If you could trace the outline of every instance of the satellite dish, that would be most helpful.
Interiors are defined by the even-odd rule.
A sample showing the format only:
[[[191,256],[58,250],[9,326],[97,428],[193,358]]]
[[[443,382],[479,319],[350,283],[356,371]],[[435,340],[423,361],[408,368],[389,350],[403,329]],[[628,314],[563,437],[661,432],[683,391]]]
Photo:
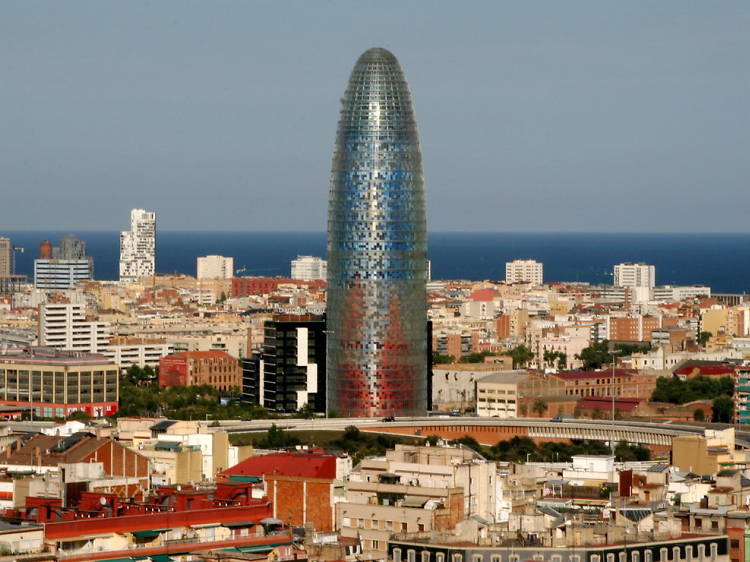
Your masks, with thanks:
[[[100,504],[103,506],[107,504],[107,502],[106,498],[102,496],[99,500]]]

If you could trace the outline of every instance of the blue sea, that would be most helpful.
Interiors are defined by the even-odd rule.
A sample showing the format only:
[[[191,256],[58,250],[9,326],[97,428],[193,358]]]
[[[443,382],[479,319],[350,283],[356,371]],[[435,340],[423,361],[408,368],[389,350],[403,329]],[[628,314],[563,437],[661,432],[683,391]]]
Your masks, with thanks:
[[[503,280],[505,262],[517,258],[532,258],[544,263],[545,281],[585,281],[595,283],[612,283],[612,265],[625,261],[640,261],[656,265],[657,284],[705,284],[717,292],[745,292],[750,290],[750,234],[681,234],[641,233],[631,234],[567,233],[446,233],[430,233],[428,254],[432,264],[433,279]],[[216,254],[234,257],[236,269],[245,269],[240,275],[267,276],[289,276],[290,261],[299,254],[325,256],[326,238],[325,232],[227,232],[163,231],[157,233],[157,272],[195,274],[197,256]],[[118,278],[119,232],[81,231],[73,233],[86,242],[95,263],[95,278],[103,280]],[[71,232],[43,231],[7,231],[0,234],[11,238],[15,246],[25,248],[25,252],[17,254],[17,273],[33,275],[33,259],[37,256],[39,243],[46,238],[57,244],[58,237]]]

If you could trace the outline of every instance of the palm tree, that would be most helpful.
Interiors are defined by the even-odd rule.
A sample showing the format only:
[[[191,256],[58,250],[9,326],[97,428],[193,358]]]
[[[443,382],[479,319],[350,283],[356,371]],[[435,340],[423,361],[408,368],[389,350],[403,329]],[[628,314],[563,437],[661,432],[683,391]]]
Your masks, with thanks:
[[[536,399],[532,406],[532,410],[540,416],[538,417],[542,417],[544,413],[548,410],[548,405],[545,401],[541,399]]]

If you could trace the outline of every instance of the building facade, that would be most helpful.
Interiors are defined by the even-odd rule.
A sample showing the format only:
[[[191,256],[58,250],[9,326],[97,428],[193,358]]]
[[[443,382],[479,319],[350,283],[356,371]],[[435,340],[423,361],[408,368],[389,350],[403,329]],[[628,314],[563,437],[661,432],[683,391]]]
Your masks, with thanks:
[[[506,283],[530,283],[533,285],[543,285],[543,264],[534,260],[528,260],[514,260],[505,264],[505,277]]]
[[[416,415],[425,413],[428,400],[426,318],[427,242],[425,200],[420,149],[410,93],[402,69],[393,54],[384,49],[374,48],[361,55],[353,70],[343,99],[332,165],[328,228],[328,345],[327,354],[328,404],[344,416]]]
[[[34,260],[34,288],[52,291],[60,291],[72,289],[79,281],[88,281],[93,279],[93,259],[84,255],[79,258],[53,258],[45,259],[41,258]]]
[[[228,257],[217,255],[210,255],[197,258],[197,279],[232,279],[234,272],[234,261],[232,257]]]
[[[280,315],[265,323],[263,352],[254,359],[243,360],[243,400],[273,411],[294,412],[305,406],[320,412],[325,412],[326,324],[322,317],[310,315]]]
[[[638,287],[655,288],[655,266],[642,263],[632,263],[626,262],[614,266],[614,285],[618,287],[636,288]]]
[[[291,278],[297,280],[311,281],[314,280],[326,280],[327,274],[327,261],[319,257],[306,255],[298,255],[297,258],[291,261]]]
[[[110,416],[117,412],[119,393],[119,368],[103,356],[43,348],[31,348],[23,352],[0,355],[0,405],[27,406],[34,409],[36,417],[65,417],[76,411],[82,411],[95,417]]]
[[[70,303],[46,303],[40,306],[39,323],[39,345],[47,347],[89,353],[102,353],[108,345],[110,337],[110,325],[105,322],[96,321],[87,317],[85,305]]]
[[[14,252],[12,243],[10,239],[6,237],[0,237],[0,276],[9,276],[14,274]]]
[[[155,234],[156,222],[155,213],[140,209],[132,209],[131,214],[131,230],[121,232],[120,239],[120,260],[119,265],[120,281],[133,282],[142,277],[155,275]]]
[[[187,386],[208,385],[223,391],[230,391],[241,387],[242,383],[240,366],[238,359],[222,351],[194,351],[177,353],[161,358],[159,362],[159,386]]]

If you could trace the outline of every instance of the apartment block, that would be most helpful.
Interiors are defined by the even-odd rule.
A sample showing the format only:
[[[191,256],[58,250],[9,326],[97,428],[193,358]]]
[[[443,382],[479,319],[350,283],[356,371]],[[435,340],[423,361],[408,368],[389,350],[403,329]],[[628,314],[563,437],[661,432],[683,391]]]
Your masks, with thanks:
[[[47,303],[40,306],[39,333],[39,344],[43,346],[88,353],[100,353],[104,352],[108,344],[110,336],[110,325],[105,322],[96,321],[87,316],[85,306],[81,304],[69,303]]]
[[[156,222],[155,213],[139,209],[132,209],[130,219],[131,229],[127,231],[122,231],[120,237],[120,260],[119,265],[120,281],[131,282],[137,281],[142,277],[155,275],[155,234]]]
[[[319,257],[305,255],[301,255],[291,261],[291,278],[297,280],[309,281],[316,280],[326,280],[327,274],[327,261]]]
[[[640,287],[653,288],[655,285],[655,266],[642,263],[634,263],[626,262],[614,266],[614,285],[618,287],[635,288]]]
[[[197,258],[197,279],[231,279],[234,274],[234,258],[217,255],[210,255]]]
[[[514,260],[510,262],[506,262],[505,269],[505,279],[506,283],[529,283],[533,285],[543,285],[543,264],[534,260],[528,260]]]

